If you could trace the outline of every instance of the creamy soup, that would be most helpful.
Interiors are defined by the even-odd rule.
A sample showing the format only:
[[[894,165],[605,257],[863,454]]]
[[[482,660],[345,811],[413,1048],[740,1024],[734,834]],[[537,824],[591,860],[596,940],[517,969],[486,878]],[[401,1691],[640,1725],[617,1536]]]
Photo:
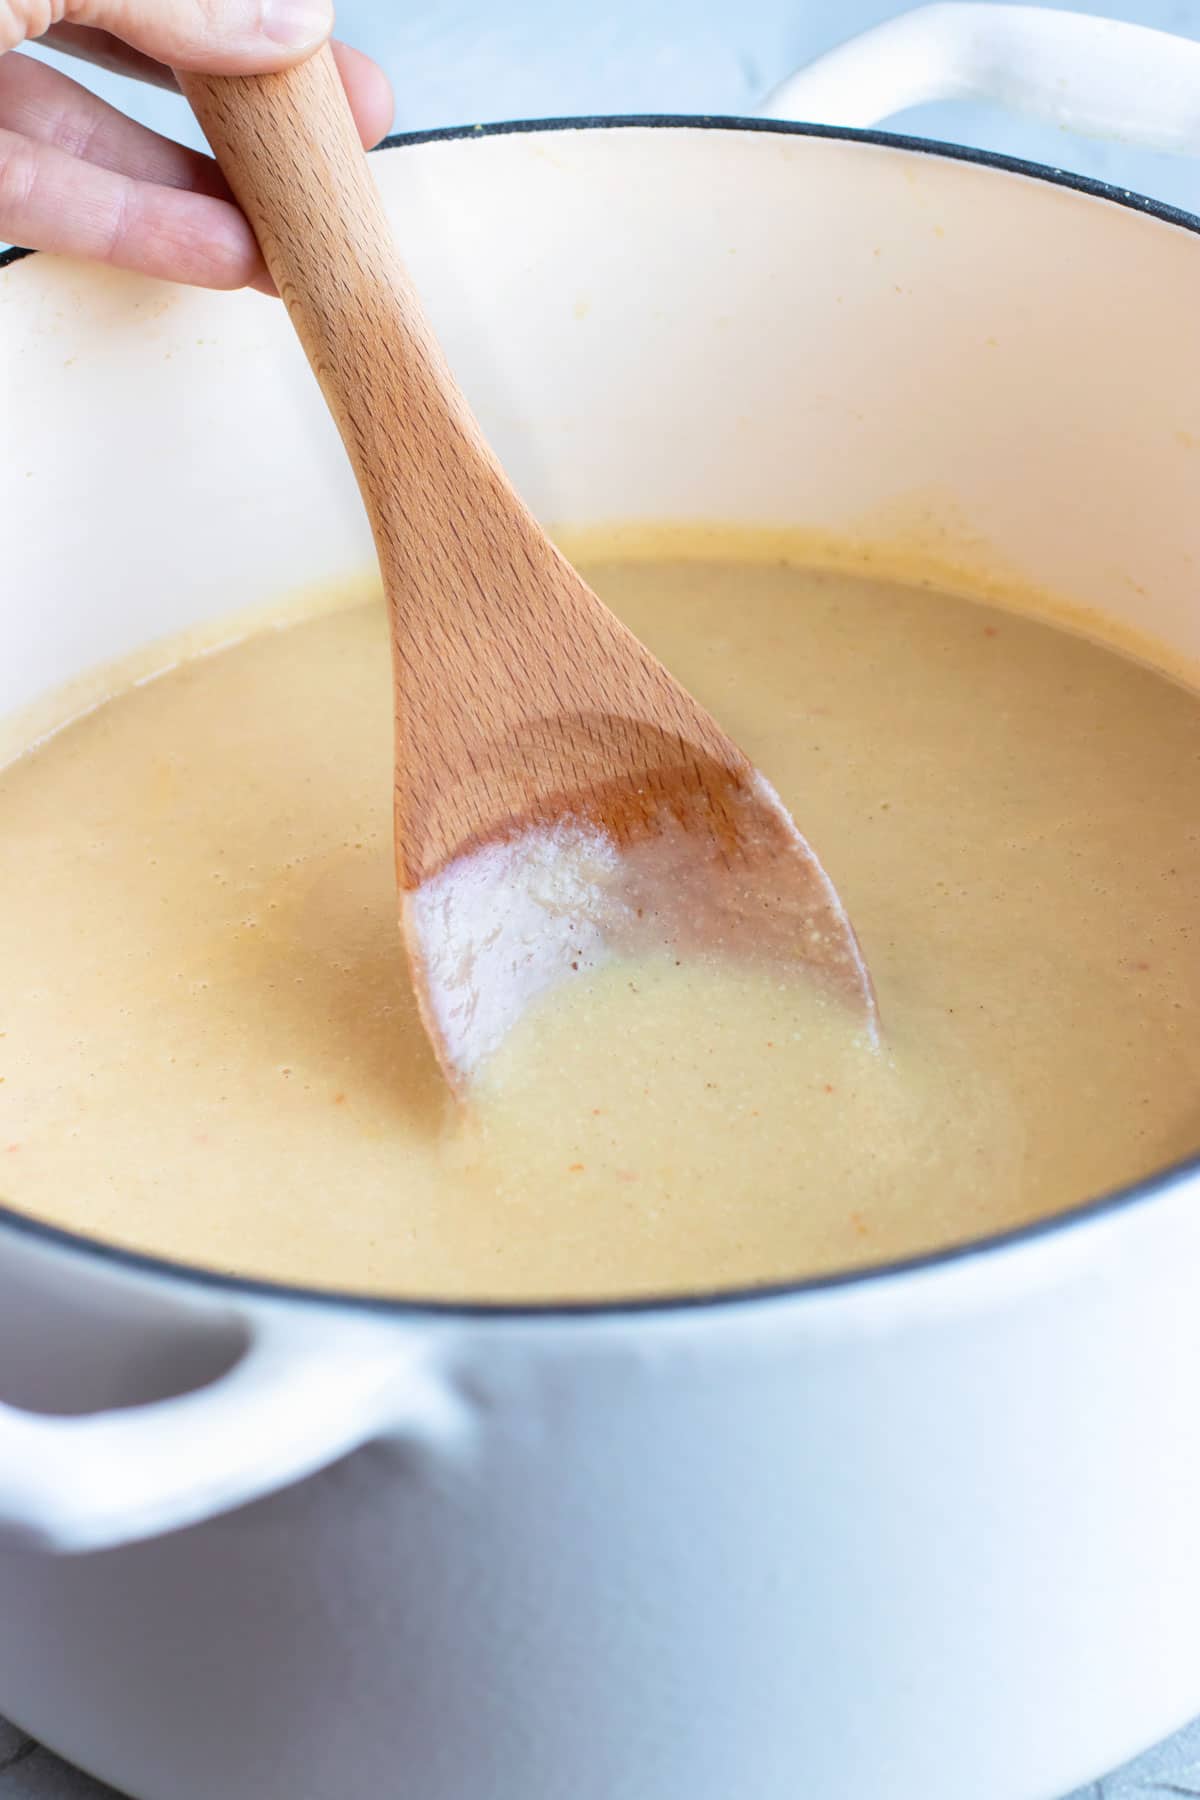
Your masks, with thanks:
[[[420,1029],[398,942],[390,836],[391,710],[385,618],[377,601],[295,616],[117,695],[0,771],[0,1198],[26,1213],[121,1243],[227,1270],[359,1290],[484,1299],[594,1297],[771,1282],[913,1254],[1016,1225],[1134,1180],[1200,1146],[1200,964],[1190,937],[1200,882],[1195,786],[1200,760],[1200,700],[1181,685],[1052,625],[934,593],[761,562],[614,561],[586,568],[598,590],[748,749],[821,854],[855,920],[880,993],[883,1051],[815,989],[756,968],[673,961],[610,965],[533,1007],[481,1075],[465,1111],[450,1101]]]

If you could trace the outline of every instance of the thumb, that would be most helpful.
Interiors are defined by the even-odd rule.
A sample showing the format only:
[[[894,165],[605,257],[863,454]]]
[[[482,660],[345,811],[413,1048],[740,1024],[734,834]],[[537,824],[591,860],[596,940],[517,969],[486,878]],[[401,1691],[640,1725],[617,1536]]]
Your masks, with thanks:
[[[60,22],[96,28],[114,35],[152,59],[170,67],[215,74],[245,74],[283,69],[315,51],[330,35],[333,23],[333,0],[48,0],[0,0],[0,51],[8,49]]]

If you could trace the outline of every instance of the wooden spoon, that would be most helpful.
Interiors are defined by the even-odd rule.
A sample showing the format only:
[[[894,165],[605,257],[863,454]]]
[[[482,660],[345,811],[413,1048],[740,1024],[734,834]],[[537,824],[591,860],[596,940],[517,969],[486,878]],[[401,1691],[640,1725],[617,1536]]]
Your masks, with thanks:
[[[393,627],[396,729],[395,830],[402,922],[425,1023],[449,1079],[460,1089],[537,993],[616,954],[727,952],[801,968],[854,1010],[873,1039],[877,1018],[870,979],[837,893],[773,791],[716,723],[603,605],[550,542],[510,485],[444,362],[401,263],[329,51],[286,73],[258,77],[179,76],[229,183],[255,229],[267,264],[339,427],[371,520]]]

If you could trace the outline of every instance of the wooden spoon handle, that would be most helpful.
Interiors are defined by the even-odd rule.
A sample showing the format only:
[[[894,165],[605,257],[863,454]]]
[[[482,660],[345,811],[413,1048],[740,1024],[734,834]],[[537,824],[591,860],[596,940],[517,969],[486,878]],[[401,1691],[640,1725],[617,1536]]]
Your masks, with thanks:
[[[425,449],[438,444],[445,464],[447,414],[461,450],[491,464],[492,458],[432,335],[395,245],[331,52],[326,47],[302,64],[280,73],[237,77],[179,74],[180,84],[199,119],[226,179],[255,230],[263,255],[338,424],[371,517],[386,577],[398,524],[427,490],[431,464]]]

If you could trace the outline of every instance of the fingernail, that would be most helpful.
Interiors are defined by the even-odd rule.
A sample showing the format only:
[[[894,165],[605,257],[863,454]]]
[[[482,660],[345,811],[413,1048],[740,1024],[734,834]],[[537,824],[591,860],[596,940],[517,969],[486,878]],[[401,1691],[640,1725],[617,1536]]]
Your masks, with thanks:
[[[333,21],[333,5],[317,0],[263,0],[261,30],[274,43],[294,50],[314,49],[330,35]]]

